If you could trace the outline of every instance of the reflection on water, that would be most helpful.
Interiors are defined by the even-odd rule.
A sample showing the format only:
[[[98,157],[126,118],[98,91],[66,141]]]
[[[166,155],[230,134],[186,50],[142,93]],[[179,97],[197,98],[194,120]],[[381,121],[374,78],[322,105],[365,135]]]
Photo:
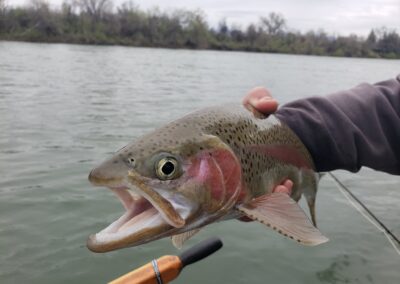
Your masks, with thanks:
[[[350,87],[362,81],[376,81],[396,76],[400,61],[315,57],[227,52],[172,50],[137,48],[34,44],[0,42],[0,283],[96,283],[108,281],[160,255],[178,253],[167,239],[138,247],[100,255],[89,252],[84,244],[88,235],[103,228],[123,211],[120,204],[108,190],[90,186],[87,180],[88,173],[95,165],[132,140],[154,128],[199,107],[240,100],[249,88],[258,85],[268,86],[279,101],[283,103],[303,96],[320,95]],[[315,248],[303,247],[291,242],[255,223],[248,224],[232,221],[215,224],[203,230],[191,240],[190,244],[213,235],[221,236],[225,244],[223,249],[206,260],[187,268],[176,283],[399,283],[398,265],[400,260],[383,236],[357,213],[338,192],[332,180],[325,178],[321,182],[317,204],[317,215],[320,229],[332,240],[325,245]],[[356,175],[342,172],[337,175],[390,227],[399,234],[399,178],[369,171],[364,171]]]

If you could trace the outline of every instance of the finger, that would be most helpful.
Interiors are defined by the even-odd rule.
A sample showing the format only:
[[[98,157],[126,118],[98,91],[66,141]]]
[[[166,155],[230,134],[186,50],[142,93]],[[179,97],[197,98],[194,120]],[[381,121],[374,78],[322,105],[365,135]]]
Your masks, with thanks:
[[[275,192],[284,193],[290,195],[291,195],[293,186],[293,182],[291,180],[287,179],[282,184],[275,187],[273,191],[275,194]]]
[[[242,102],[245,107],[251,111],[254,109],[266,115],[273,113],[277,110],[278,106],[278,102],[273,98],[272,97],[270,93],[266,88],[262,87],[256,87],[251,90],[244,98]]]
[[[258,99],[263,97],[267,97],[272,98],[272,96],[268,90],[266,88],[262,87],[256,87],[252,89],[251,89],[246,95],[243,100],[243,104],[247,104],[249,101],[249,99]]]
[[[261,98],[251,98],[250,97],[249,102],[255,109],[264,114],[267,115],[274,113],[277,110],[278,106],[278,102],[274,99],[270,97],[263,97]]]
[[[289,189],[291,190],[293,187],[293,181],[290,180],[290,179],[286,179],[288,180],[284,181],[283,186],[284,186]]]

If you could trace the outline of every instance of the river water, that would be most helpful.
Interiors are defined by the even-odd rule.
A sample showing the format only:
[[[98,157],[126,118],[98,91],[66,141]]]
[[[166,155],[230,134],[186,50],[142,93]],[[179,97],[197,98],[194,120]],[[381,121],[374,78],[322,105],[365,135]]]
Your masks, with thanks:
[[[132,140],[162,124],[200,107],[219,103],[239,101],[250,87],[260,85],[267,86],[281,103],[305,96],[326,94],[351,87],[361,82],[374,82],[396,76],[400,71],[400,60],[354,59],[232,52],[196,51],[140,48],[0,42],[0,283],[104,283],[161,255],[178,253],[168,238],[138,247],[104,254],[91,253],[85,246],[87,235],[98,231],[122,214],[123,209],[119,201],[106,189],[92,187],[87,180],[88,173],[95,165]],[[320,230],[332,240],[324,245],[311,248],[298,245],[266,229],[260,224],[231,221],[210,225],[188,242],[190,246],[210,236],[220,236],[224,242],[224,248],[213,256],[184,270],[176,283],[400,283],[400,258],[382,234],[356,211],[340,193],[332,179],[326,177],[321,181],[317,204],[317,214]],[[400,236],[400,178],[368,170],[355,174],[336,172],[337,176],[379,216],[396,234]]]

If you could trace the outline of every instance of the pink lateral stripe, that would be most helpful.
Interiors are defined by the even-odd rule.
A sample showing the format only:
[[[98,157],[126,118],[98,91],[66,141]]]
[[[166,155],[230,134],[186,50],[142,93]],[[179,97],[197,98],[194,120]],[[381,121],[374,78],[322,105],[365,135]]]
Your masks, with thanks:
[[[282,162],[296,166],[297,168],[301,168],[312,169],[312,166],[308,160],[296,149],[291,146],[287,145],[252,145],[247,148],[255,152],[260,153],[278,160]]]

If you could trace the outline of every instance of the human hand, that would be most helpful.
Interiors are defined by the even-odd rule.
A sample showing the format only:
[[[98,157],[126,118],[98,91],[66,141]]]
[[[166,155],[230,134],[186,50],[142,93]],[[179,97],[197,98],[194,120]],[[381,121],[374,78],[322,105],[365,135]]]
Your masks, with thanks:
[[[268,115],[273,113],[277,110],[278,106],[277,100],[275,100],[267,89],[263,87],[255,87],[247,93],[247,95],[243,98],[242,103],[245,107],[256,115],[257,115],[257,111],[261,113],[267,117]]]

